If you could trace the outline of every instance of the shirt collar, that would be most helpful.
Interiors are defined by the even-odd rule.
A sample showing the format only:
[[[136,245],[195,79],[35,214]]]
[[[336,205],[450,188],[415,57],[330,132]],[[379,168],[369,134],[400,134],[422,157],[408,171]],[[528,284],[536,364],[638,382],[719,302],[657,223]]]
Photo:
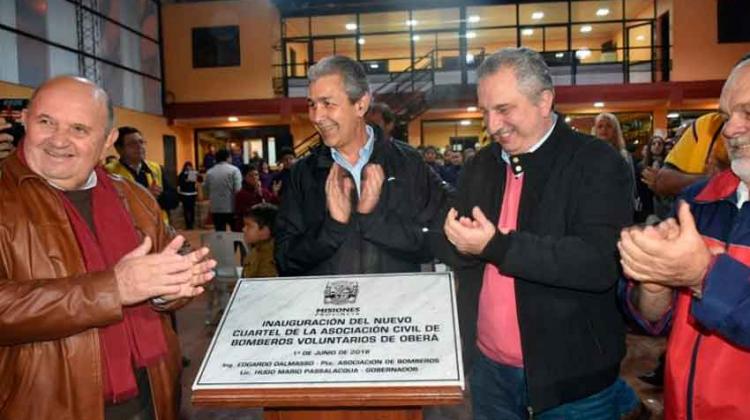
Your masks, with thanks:
[[[353,165],[338,151],[334,148],[331,148],[331,156],[334,161],[351,174],[355,182],[356,187],[359,195],[361,182],[361,173],[363,168],[369,161],[374,149],[375,137],[373,128],[369,125],[365,125],[367,139],[365,145],[360,149],[358,161]]]
[[[736,204],[738,208],[741,208],[744,203],[750,198],[750,192],[747,185],[743,182],[740,182],[737,188],[736,194],[737,202]]]
[[[516,155],[512,156],[502,149],[501,153],[501,157],[506,164],[510,165],[515,176],[520,176],[523,172],[523,164],[520,155]],[[552,113],[551,120],[552,118],[552,123],[550,127],[541,138],[538,142],[533,145],[525,154],[529,154],[533,153],[543,145],[551,135],[557,123],[558,117],[556,113]]]
[[[95,169],[93,170],[90,175],[86,182],[80,187],[75,190],[79,190],[77,191],[92,189],[97,185],[98,180]],[[48,180],[47,183],[56,189],[63,191],[67,191],[66,190],[56,185],[52,182]]]

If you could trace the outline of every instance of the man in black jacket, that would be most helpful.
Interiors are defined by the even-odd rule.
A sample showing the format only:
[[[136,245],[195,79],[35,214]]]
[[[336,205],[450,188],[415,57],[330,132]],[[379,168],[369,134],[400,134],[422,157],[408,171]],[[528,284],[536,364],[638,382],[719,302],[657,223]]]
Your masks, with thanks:
[[[486,59],[478,70],[478,101],[494,143],[483,149],[465,166],[458,185],[456,200],[444,221],[445,238],[435,241],[437,254],[457,271],[460,315],[466,356],[474,365],[470,379],[475,419],[523,419],[532,414],[541,418],[575,418],[604,419],[619,418],[615,397],[619,365],[625,351],[623,322],[616,306],[615,285],[619,274],[616,247],[619,230],[631,222],[631,178],[622,158],[606,144],[571,130],[552,110],[554,90],[548,68],[539,54],[526,48],[501,50]]]
[[[288,275],[374,273],[419,271],[419,264],[430,259],[424,233],[432,225],[442,223],[441,209],[446,205],[447,198],[445,186],[422,161],[417,151],[402,142],[384,138],[379,128],[367,125],[364,120],[371,98],[365,72],[359,63],[346,57],[332,56],[321,60],[308,71],[309,87],[308,102],[310,119],[322,137],[323,144],[293,166],[277,218],[275,255],[280,274]]]

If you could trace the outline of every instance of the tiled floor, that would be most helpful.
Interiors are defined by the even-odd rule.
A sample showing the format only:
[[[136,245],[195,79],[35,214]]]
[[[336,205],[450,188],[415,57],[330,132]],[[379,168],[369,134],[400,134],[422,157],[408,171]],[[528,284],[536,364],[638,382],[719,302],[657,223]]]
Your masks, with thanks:
[[[256,409],[212,409],[195,407],[190,403],[191,387],[214,330],[205,326],[206,297],[202,295],[178,312],[178,328],[184,355],[192,361],[185,369],[182,380],[183,389],[181,414],[183,419],[210,420],[251,419],[262,419],[262,413]],[[622,375],[636,390],[652,412],[652,419],[662,419],[661,391],[638,380],[637,376],[649,371],[656,365],[657,358],[664,347],[664,339],[630,335],[627,339],[628,353],[622,365]],[[425,410],[425,420],[468,420],[470,416],[464,407],[443,407]],[[193,245],[200,244],[200,231],[186,231],[185,235]]]

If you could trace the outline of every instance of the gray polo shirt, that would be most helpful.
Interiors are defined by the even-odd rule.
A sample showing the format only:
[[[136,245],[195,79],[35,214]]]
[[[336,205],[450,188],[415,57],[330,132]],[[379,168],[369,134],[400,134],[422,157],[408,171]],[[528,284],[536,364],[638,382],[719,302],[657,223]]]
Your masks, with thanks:
[[[242,181],[241,171],[233,165],[227,162],[220,162],[211,168],[207,173],[203,188],[210,201],[210,209],[211,213],[234,213],[234,208],[235,194],[240,190]]]

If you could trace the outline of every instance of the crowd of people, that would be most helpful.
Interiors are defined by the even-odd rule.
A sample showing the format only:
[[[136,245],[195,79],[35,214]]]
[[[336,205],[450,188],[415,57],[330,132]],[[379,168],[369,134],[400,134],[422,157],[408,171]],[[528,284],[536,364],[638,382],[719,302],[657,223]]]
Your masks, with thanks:
[[[196,199],[204,192],[215,230],[241,230],[251,249],[242,276],[261,277],[407,272],[419,271],[422,264],[438,259],[455,271],[463,353],[474,419],[614,419],[643,417],[637,395],[618,375],[625,352],[626,323],[653,334],[670,334],[663,372],[666,419],[750,419],[745,397],[750,357],[750,282],[750,231],[745,223],[750,170],[750,57],[734,66],[720,95],[720,109],[695,121],[676,143],[655,134],[637,160],[627,149],[617,117],[606,112],[596,117],[591,136],[571,129],[554,109],[555,87],[542,55],[528,48],[506,48],[487,56],[477,70],[477,98],[492,142],[477,150],[418,150],[393,137],[394,115],[384,104],[374,103],[363,65],[342,55],[323,58],[308,70],[308,115],[322,142],[297,160],[292,150],[282,150],[276,172],[258,156],[245,163],[237,150],[209,149],[199,169],[186,161],[174,186],[168,184],[161,166],[147,159],[144,135],[136,127],[115,127],[111,101],[105,91],[86,79],[66,76],[53,78],[36,89],[22,118],[27,132],[18,147],[0,147],[0,364],[0,418],[178,419],[180,352],[171,313],[203,292],[216,264],[205,248],[194,250],[171,228],[168,213],[182,204],[186,229],[196,228]],[[101,164],[110,145],[119,155]]]

